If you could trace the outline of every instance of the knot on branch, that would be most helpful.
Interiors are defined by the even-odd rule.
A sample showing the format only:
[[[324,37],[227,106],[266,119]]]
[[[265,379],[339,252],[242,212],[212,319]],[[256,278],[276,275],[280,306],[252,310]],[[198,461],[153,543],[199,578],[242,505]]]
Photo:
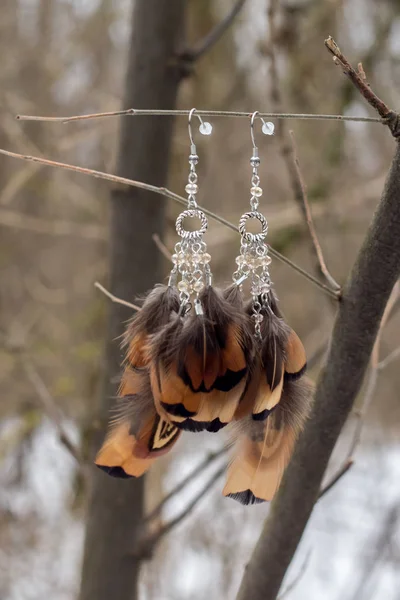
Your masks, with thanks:
[[[395,139],[399,139],[400,137],[400,116],[397,112],[390,110],[388,114],[386,115],[385,120],[386,123]]]

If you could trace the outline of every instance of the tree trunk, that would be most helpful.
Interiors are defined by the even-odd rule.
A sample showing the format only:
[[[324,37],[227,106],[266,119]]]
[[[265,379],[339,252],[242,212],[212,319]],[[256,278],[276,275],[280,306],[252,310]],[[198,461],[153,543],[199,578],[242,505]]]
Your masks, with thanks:
[[[400,147],[397,143],[396,152],[378,208],[345,288],[333,332],[330,351],[317,388],[312,413],[295,451],[250,562],[246,569],[237,600],[275,600],[288,567],[292,559],[318,496],[323,475],[335,444],[361,386],[383,313],[393,287],[400,274]]]
[[[138,598],[138,581],[139,561],[127,555],[132,550],[136,531],[142,520],[144,478],[128,480],[114,479],[95,469],[89,507],[80,600],[133,600]],[[164,3],[157,0],[136,0],[134,4],[124,107],[170,109],[175,107],[180,74],[173,61],[184,26],[185,0],[170,0]],[[165,202],[158,199],[154,201],[149,192],[130,188],[113,190],[112,196],[110,248],[111,252],[110,285],[112,292],[118,296],[130,300],[151,288],[156,282],[162,280],[162,257],[152,241],[151,234],[163,232]],[[172,118],[136,117],[122,119],[117,175],[162,186],[166,184],[173,123]],[[120,371],[121,355],[117,338],[121,335],[125,322],[131,315],[130,311],[118,304],[110,304],[110,314],[107,337],[104,389],[98,421],[102,424],[95,438],[95,447],[99,447],[103,438],[112,398],[116,391],[114,380]]]

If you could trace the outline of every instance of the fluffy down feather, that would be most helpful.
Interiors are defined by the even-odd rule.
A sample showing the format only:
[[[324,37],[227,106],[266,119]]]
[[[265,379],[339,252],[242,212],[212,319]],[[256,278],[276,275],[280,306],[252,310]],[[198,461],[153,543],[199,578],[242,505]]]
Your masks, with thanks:
[[[223,493],[228,496],[244,504],[254,504],[271,500],[279,486],[283,473],[292,453],[296,439],[303,427],[309,411],[311,392],[312,388],[309,382],[303,378],[297,381],[289,381],[285,382],[280,403],[275,408],[266,421],[254,421],[249,415],[233,426],[234,452],[234,458],[228,470],[227,480]]]

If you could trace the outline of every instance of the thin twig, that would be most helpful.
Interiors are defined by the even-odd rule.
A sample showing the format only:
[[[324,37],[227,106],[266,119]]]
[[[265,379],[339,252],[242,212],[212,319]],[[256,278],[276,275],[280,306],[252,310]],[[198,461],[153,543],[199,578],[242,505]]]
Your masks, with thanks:
[[[378,369],[380,370],[384,369],[395,360],[400,356],[400,347],[399,347],[394,350],[384,359],[380,362],[378,364]]]
[[[285,598],[295,589],[306,572],[309,565],[310,559],[313,550],[309,549],[300,568],[299,572],[293,580],[279,596],[278,595],[278,600],[282,600]]]
[[[145,522],[151,521],[159,515],[164,507],[170,499],[180,492],[211,464],[223,455],[227,453],[228,447],[225,446],[218,451],[209,454],[195,469],[167,494],[145,518]]]
[[[229,12],[193,49],[183,51],[178,57],[186,62],[193,63],[206,53],[216,44],[233,22],[245,4],[246,0],[237,0],[234,4]]]
[[[32,156],[20,154],[2,149],[0,149],[0,154],[17,159],[35,162],[48,166],[72,171],[120,184],[147,190],[167,197],[182,205],[187,206],[187,200],[164,187],[159,187],[149,184],[86,168]],[[306,271],[272,248],[270,246],[270,254],[289,266],[331,296],[338,300],[338,294],[332,290]],[[238,228],[233,224],[205,208],[199,207],[206,215],[235,232],[238,232]]]
[[[326,265],[321,246],[320,245],[312,217],[306,188],[303,176],[301,170],[297,150],[294,134],[292,130],[289,131],[291,143],[293,160],[301,190],[302,200],[304,207],[306,222],[308,227],[312,242],[318,261],[321,271],[328,283],[335,291],[340,292],[341,287],[331,275]]]
[[[351,81],[367,101],[378,113],[384,119],[391,115],[392,111],[389,108],[372,90],[368,83],[367,83],[365,74],[363,70],[358,72],[353,68],[345,56],[343,55],[334,39],[330,35],[324,42],[326,47],[333,55],[334,62],[341,67],[344,73]]]
[[[281,155],[287,170],[288,176],[293,192],[294,199],[309,230],[311,237],[311,245],[317,256],[321,271],[330,286],[340,298],[341,289],[339,285],[330,274],[326,266],[318,239],[315,230],[312,219],[307,196],[306,188],[299,164],[293,132],[288,133],[287,124],[283,121],[278,123],[276,130]],[[278,0],[270,0],[268,10],[269,38],[270,77],[271,83],[271,99],[272,105],[277,112],[281,112],[283,107],[283,100],[280,85],[275,47],[276,32],[275,27],[275,20],[279,4]]]
[[[55,426],[59,435],[59,439],[76,461],[81,467],[85,467],[85,462],[78,447],[74,443],[66,432],[63,426],[63,418],[59,409],[56,404],[47,387],[33,363],[24,355],[22,357],[21,355],[23,368],[28,379],[37,393],[37,395],[48,417]]]
[[[200,501],[214,485],[219,478],[226,472],[227,465],[225,464],[216,471],[206,484],[192,500],[182,512],[174,518],[160,527],[155,533],[138,541],[137,548],[131,553],[144,559],[150,559],[152,556],[156,545],[160,542],[163,537],[167,534],[190,514]]]
[[[119,298],[114,295],[105,288],[99,282],[95,282],[94,285],[97,288],[113,302],[131,308],[136,311],[140,311],[140,307],[134,304]]]
[[[154,234],[153,233],[152,238],[155,244],[160,251],[163,256],[164,256],[170,263],[172,259],[172,255],[166,246],[162,241],[159,235],[158,234]]]
[[[320,491],[318,496],[318,500],[322,498],[330,489],[334,487],[339,480],[347,473],[354,464],[354,459],[348,458],[340,468],[328,481],[323,487]]]
[[[138,109],[130,108],[130,109],[81,115],[77,115],[60,117],[25,115],[16,115],[16,120],[27,121],[58,122],[62,123],[120,116],[189,116],[190,110],[176,110]],[[370,117],[324,114],[290,113],[280,112],[260,112],[259,116],[263,118],[280,119],[314,120],[368,122],[386,124],[386,119]],[[198,109],[197,112],[200,116],[207,117],[249,118],[254,111],[234,111],[202,110]]]

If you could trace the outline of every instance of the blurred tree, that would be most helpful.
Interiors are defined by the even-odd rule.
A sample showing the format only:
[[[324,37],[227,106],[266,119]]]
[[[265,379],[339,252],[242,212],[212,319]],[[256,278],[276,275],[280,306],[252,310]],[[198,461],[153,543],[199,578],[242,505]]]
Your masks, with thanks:
[[[135,534],[142,520],[144,478],[127,482],[115,481],[99,471],[94,474],[88,517],[80,600],[108,600],[112,598],[131,600],[137,597],[137,579],[140,561],[132,555]],[[185,0],[174,0],[161,4],[156,0],[136,0],[132,14],[132,29],[124,103],[124,108],[175,108],[177,91],[181,76],[178,61],[174,58],[183,31]],[[112,205],[111,215],[110,266],[111,288],[118,297],[129,299],[146,291],[162,278],[161,255],[152,240],[152,233],[162,233],[164,218],[164,202],[144,191],[124,188],[114,189],[111,195]],[[158,186],[166,185],[173,122],[172,118],[125,119],[121,131],[117,171],[120,176],[151,182]],[[115,393],[115,378],[119,375],[121,356],[116,339],[121,335],[125,321],[130,316],[126,308],[113,304],[111,308],[107,336],[104,389],[98,415],[93,421],[101,423],[94,437],[94,449],[98,447],[104,435],[110,406],[110,399]]]

